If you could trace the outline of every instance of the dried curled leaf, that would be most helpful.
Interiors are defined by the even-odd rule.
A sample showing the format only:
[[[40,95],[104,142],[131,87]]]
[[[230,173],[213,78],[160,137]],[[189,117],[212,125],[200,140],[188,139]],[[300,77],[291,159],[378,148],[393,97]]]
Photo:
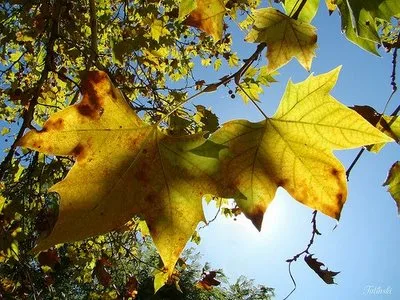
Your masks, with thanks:
[[[307,264],[324,282],[328,284],[335,284],[334,279],[335,276],[341,272],[338,272],[330,271],[327,267],[324,271],[321,267],[325,266],[324,263],[319,262],[316,258],[312,258],[313,254],[309,254],[304,257],[304,259]]]
[[[393,116],[383,115],[379,113],[373,108],[369,106],[353,106],[355,107],[350,107],[362,116],[371,124],[385,134],[393,139],[399,144],[400,138],[400,120],[399,116]],[[379,152],[385,145],[387,143],[381,143],[368,146],[367,149],[372,152],[375,153]]]
[[[212,290],[213,287],[216,286],[220,285],[221,282],[214,278],[217,276],[218,272],[216,271],[210,271],[208,272],[203,272],[203,278],[195,285],[199,288],[207,290]]]

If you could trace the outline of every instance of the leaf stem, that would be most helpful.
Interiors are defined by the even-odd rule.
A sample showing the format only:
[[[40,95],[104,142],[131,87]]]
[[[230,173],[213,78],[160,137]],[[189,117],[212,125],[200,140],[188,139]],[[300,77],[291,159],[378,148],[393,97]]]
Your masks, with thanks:
[[[346,177],[348,182],[349,180],[350,172],[351,172],[353,168],[360,158],[365,150],[365,148],[361,148],[357,155],[349,167],[346,172]]]
[[[299,6],[292,16],[290,17],[293,19],[297,20],[301,11],[305,5],[307,1],[308,0],[302,0]]]
[[[241,90],[250,100],[256,107],[261,114],[266,118],[264,119],[269,119],[269,118],[264,112],[254,99],[247,93],[239,83],[237,83],[237,85]]]

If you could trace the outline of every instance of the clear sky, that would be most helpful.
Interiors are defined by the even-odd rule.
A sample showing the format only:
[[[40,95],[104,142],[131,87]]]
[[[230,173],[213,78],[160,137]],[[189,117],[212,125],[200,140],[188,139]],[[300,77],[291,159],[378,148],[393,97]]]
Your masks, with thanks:
[[[292,273],[297,283],[297,289],[289,299],[400,299],[400,221],[395,203],[382,185],[392,164],[400,158],[399,145],[387,145],[379,154],[365,153],[352,171],[348,185],[348,198],[336,229],[336,221],[319,213],[317,217],[317,226],[322,235],[317,237],[310,251],[331,270],[341,272],[335,279],[337,285],[327,285],[310,269],[302,259],[292,264]],[[312,210],[292,199],[283,189],[279,189],[265,216],[261,232],[257,231],[247,219],[240,217],[235,221],[221,217],[200,232],[202,240],[197,249],[203,254],[203,261],[209,261],[214,268],[222,268],[232,280],[241,275],[254,279],[257,283],[275,287],[277,299],[282,299],[292,290],[293,285],[288,272],[288,265],[285,261],[306,248],[311,235]],[[327,72],[339,65],[343,66],[338,82],[332,93],[339,101],[347,105],[371,105],[378,111],[382,110],[391,91],[390,81],[392,56],[381,50],[382,57],[378,57],[364,51],[347,40],[340,30],[340,19],[337,11],[329,18],[326,6],[322,2],[317,17],[312,21],[318,30],[318,50],[312,66],[312,72],[319,74]],[[227,90],[223,88],[217,92],[200,97],[193,102],[211,107],[220,117],[221,123],[237,118],[258,121],[263,118],[253,105],[243,105],[239,95],[232,101]],[[304,81],[310,75],[294,60],[281,69],[276,83],[261,96],[261,108],[271,116],[278,105],[289,77],[295,82]],[[247,57],[255,50],[256,45],[244,43],[239,35],[233,38],[242,59]],[[358,150],[335,152],[346,168],[350,165]],[[389,114],[400,102],[400,92],[397,92],[388,110]],[[206,208],[207,219],[213,219],[215,209]],[[211,78],[207,76],[206,81],[211,82]]]

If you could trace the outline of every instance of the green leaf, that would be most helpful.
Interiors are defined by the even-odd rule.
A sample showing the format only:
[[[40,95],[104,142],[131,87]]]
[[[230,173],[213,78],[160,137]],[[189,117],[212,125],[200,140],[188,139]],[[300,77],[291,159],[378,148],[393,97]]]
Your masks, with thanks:
[[[184,18],[194,10],[198,7],[197,6],[196,0],[181,0],[179,7],[179,19],[183,19]]]
[[[297,19],[300,21],[307,22],[311,22],[312,20],[315,16],[317,12],[319,4],[319,0],[307,0],[304,6],[302,7]],[[296,0],[285,0],[282,3],[287,15],[292,16],[298,9],[302,1]]]
[[[390,170],[387,178],[383,185],[388,186],[388,190],[391,195],[395,201],[397,206],[399,216],[400,214],[400,163],[398,160],[397,162],[393,164]]]
[[[342,30],[345,32],[348,39],[362,48],[375,54],[378,54],[375,47],[375,43],[380,43],[379,29],[376,23],[377,19],[382,19],[390,22],[391,18],[400,14],[400,1],[396,0],[371,0],[367,1],[361,0],[337,0],[336,4],[340,10],[342,22]]]
[[[310,77],[303,82],[296,84],[289,82],[284,95],[276,112],[273,117],[257,123],[241,120],[229,121],[210,137],[215,143],[224,145],[228,148],[221,151],[221,183],[226,190],[222,197],[228,197],[236,193],[236,199],[240,208],[260,231],[264,213],[274,196],[277,188],[281,186],[286,189],[293,198],[307,206],[339,220],[342,207],[347,198],[347,184],[344,167],[332,154],[332,150],[347,149],[375,143],[392,141],[391,139],[372,126],[358,114],[340,103],[329,94],[337,80],[339,72],[339,68],[324,74]],[[236,189],[244,196],[239,198]]]
[[[155,293],[161,288],[168,282],[169,276],[167,272],[164,272],[160,270],[156,269],[154,273],[154,291]]]

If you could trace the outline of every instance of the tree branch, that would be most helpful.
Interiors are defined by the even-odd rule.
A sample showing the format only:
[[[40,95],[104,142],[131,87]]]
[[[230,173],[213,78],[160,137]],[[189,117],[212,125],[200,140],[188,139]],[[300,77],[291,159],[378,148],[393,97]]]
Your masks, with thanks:
[[[0,180],[4,180],[3,179],[5,172],[10,165],[16,149],[18,140],[23,136],[25,129],[30,128],[36,106],[38,102],[38,99],[41,93],[41,89],[43,85],[47,79],[50,71],[54,70],[54,46],[55,42],[59,35],[59,22],[61,11],[62,1],[56,1],[54,5],[51,20],[51,27],[49,31],[49,35],[48,42],[46,46],[46,50],[45,65],[40,78],[36,86],[35,90],[27,108],[23,111],[23,122],[17,134],[16,138],[11,146],[9,151],[4,159],[0,165]]]

